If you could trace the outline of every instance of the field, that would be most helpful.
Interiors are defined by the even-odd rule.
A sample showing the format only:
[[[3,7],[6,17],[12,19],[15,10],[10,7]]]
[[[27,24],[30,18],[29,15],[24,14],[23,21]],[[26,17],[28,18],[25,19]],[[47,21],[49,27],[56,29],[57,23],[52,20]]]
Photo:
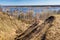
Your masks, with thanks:
[[[31,10],[29,11],[25,14],[22,12],[21,12],[18,17],[17,12],[16,10],[13,14],[11,14],[8,12],[0,12],[0,40],[60,40],[60,21],[59,23],[60,19],[60,13],[59,15],[60,11],[56,12],[57,11],[49,12],[51,11],[47,12],[49,11],[45,12],[40,13],[42,14],[36,13],[35,16],[33,10]]]
[[[29,24],[24,23],[14,18],[7,15],[8,14],[2,14],[4,13],[0,12],[0,40],[13,40],[14,36],[15,38],[16,33],[15,33],[17,29],[17,32],[19,28],[20,29],[20,33],[21,32],[27,29],[26,25],[27,27]],[[23,25],[23,26],[22,27],[22,25]]]

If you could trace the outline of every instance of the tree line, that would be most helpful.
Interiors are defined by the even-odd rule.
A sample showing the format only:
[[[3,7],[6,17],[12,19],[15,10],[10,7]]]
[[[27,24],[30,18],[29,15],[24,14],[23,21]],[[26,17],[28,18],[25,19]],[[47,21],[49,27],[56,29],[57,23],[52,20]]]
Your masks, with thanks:
[[[31,23],[35,21],[36,19],[40,20],[44,20],[48,17],[55,14],[60,14],[60,10],[56,11],[56,10],[51,11],[53,10],[46,10],[39,13],[40,12],[36,13],[35,14],[34,10],[30,9],[32,10],[27,10],[26,14],[25,12],[24,14],[23,10],[19,12],[19,10],[17,9],[15,10],[11,13],[9,9],[10,8],[7,8],[5,13],[9,14],[9,15],[13,16],[19,20],[29,23]]]

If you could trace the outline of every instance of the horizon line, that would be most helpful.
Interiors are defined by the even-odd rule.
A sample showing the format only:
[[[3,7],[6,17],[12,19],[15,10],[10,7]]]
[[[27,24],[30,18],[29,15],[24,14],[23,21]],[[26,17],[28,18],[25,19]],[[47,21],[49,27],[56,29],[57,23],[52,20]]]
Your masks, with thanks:
[[[0,6],[7,7],[60,7],[60,5],[0,5]]]

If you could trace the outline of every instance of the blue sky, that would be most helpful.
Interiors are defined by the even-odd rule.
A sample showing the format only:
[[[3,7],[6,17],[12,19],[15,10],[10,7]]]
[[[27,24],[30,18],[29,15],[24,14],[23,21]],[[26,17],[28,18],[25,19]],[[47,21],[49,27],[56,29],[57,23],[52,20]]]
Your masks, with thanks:
[[[60,0],[0,0],[0,5],[60,5]]]

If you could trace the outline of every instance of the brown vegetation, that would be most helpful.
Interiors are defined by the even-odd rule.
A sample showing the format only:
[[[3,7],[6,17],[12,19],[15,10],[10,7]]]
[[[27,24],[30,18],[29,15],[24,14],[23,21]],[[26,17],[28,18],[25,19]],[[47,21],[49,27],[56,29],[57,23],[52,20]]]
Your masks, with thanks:
[[[6,12],[0,12],[0,40],[14,40],[14,39],[16,36],[20,36],[18,37],[19,40],[20,38],[24,40],[27,40],[28,39],[28,40],[45,40],[46,39],[46,40],[55,40],[56,39],[56,40],[60,40],[59,38],[60,38],[59,34],[60,35],[59,31],[60,29],[59,29],[59,26],[60,26],[59,20],[60,20],[60,11],[57,11],[57,12],[56,11],[46,11],[46,12],[43,11],[43,12],[40,13],[36,13],[35,15],[33,10],[29,10],[25,13],[23,11],[20,11],[19,15],[18,15],[18,10],[15,10],[12,12],[12,14],[10,14],[10,10],[7,9],[7,11]],[[34,26],[34,25],[33,26],[28,26],[32,24],[35,22],[37,23],[37,26]],[[20,37],[21,34],[23,34],[22,36],[24,37]],[[50,18],[51,15],[53,18]],[[52,15],[54,15],[54,17]],[[47,17],[48,19],[46,19]],[[51,19],[54,19],[54,20]],[[51,21],[53,21],[51,22]],[[53,24],[51,25],[51,24]],[[32,27],[34,27],[32,28]],[[41,37],[43,37],[41,38]],[[58,16],[59,15],[59,16]],[[48,17],[49,17],[49,18]],[[55,17],[55,18],[54,18]],[[39,24],[38,24],[39,23]],[[57,27],[58,26],[58,27]],[[28,31],[27,31],[28,30]],[[26,32],[26,33],[25,32]],[[24,33],[24,34],[23,34]],[[31,38],[31,39],[30,39]]]
[[[21,31],[19,32],[22,32],[27,29],[26,25],[27,26],[29,25],[25,23],[22,23],[22,22],[18,20],[13,17],[6,14],[3,14],[3,12],[0,12],[0,40],[14,40],[14,38],[16,34],[17,33],[15,33],[17,29],[18,32]],[[18,28],[19,30],[19,31],[18,31]],[[23,25],[23,26],[22,27],[22,25]]]

